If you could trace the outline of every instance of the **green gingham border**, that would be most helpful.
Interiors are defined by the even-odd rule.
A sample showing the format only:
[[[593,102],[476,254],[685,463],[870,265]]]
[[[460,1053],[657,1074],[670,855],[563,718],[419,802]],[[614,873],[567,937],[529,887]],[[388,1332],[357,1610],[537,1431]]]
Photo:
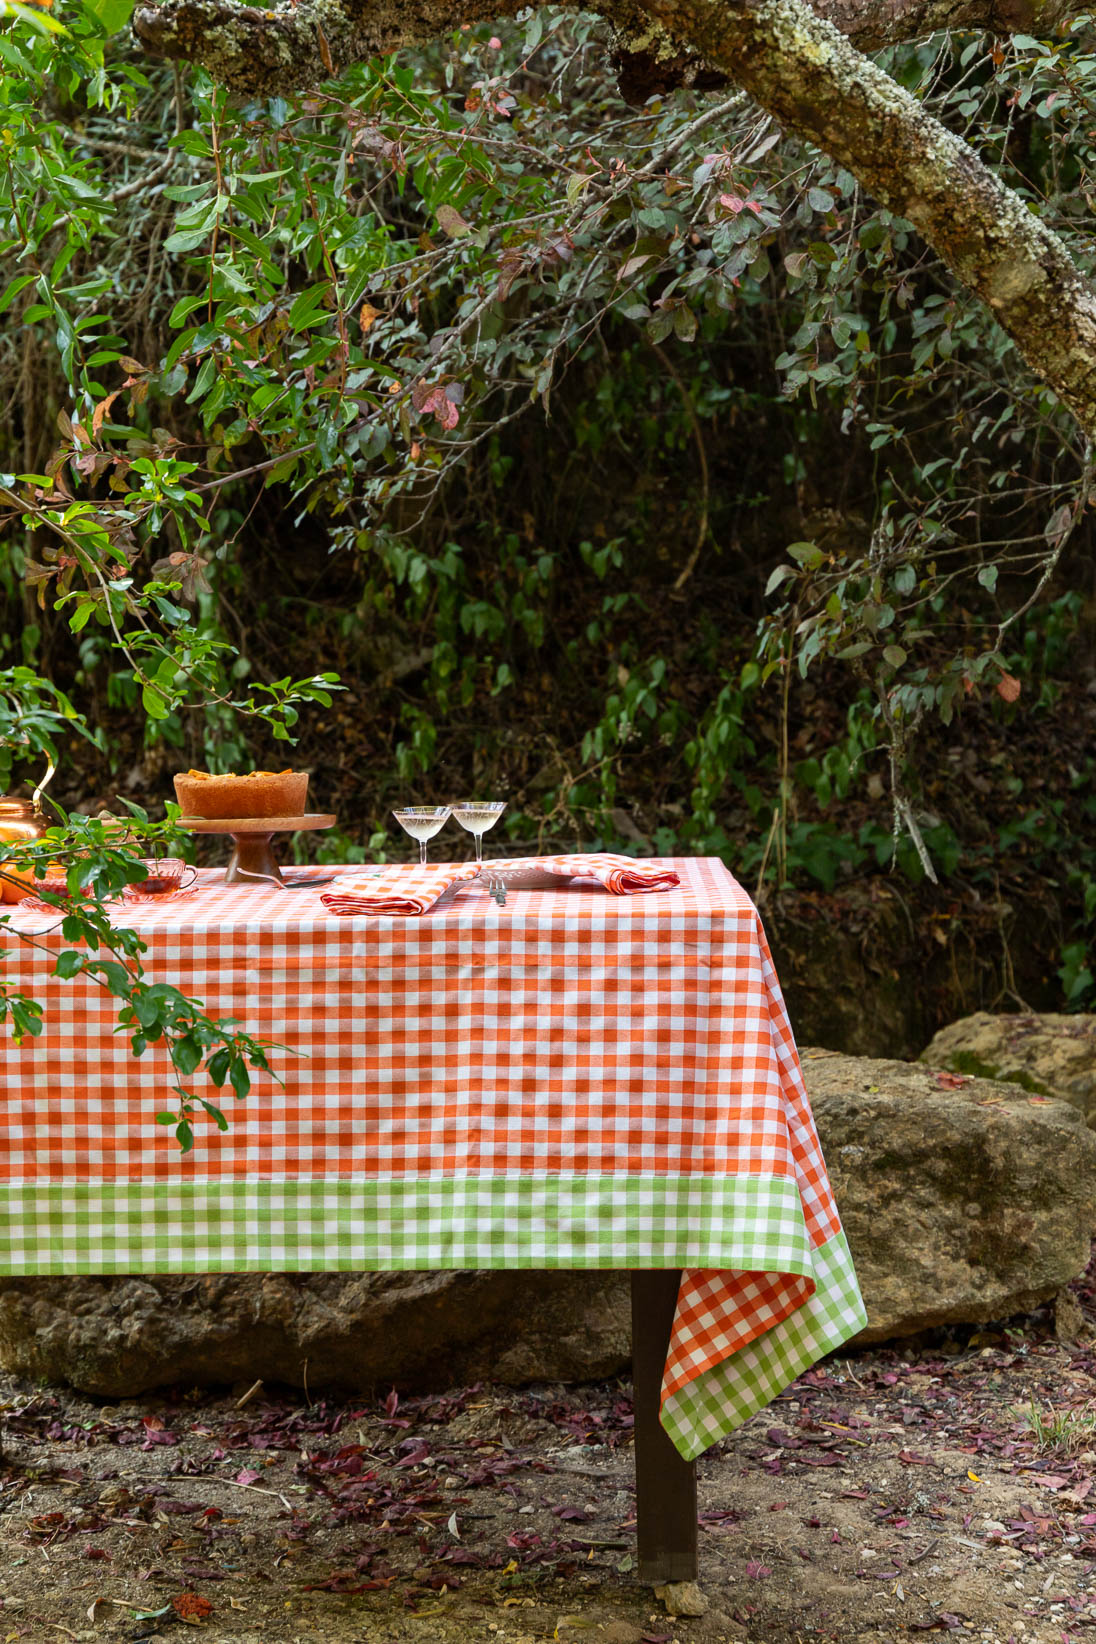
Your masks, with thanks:
[[[740,1426],[824,1355],[835,1350],[868,1324],[846,1237],[842,1232],[814,1251],[815,1293],[792,1315],[663,1401],[661,1423],[685,1459],[694,1459],[714,1443]]]
[[[319,1181],[143,1183],[120,1182],[0,1183],[0,1276],[195,1272],[587,1268],[685,1268],[770,1270],[810,1276],[815,1269],[796,1182],[783,1177],[562,1176],[550,1177],[454,1177]]]

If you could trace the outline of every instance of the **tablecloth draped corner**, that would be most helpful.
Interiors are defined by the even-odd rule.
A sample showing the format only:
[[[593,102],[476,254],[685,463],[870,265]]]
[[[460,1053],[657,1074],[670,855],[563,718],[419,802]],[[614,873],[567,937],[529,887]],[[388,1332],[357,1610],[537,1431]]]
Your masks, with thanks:
[[[868,1324],[848,1242],[828,1180],[789,1019],[760,915],[756,922],[764,994],[767,1000],[773,1057],[779,1068],[810,1267],[710,1274],[694,1271],[683,1272],[662,1393],[661,1422],[686,1460],[694,1458],[739,1427],[821,1358],[841,1347]]]
[[[685,1459],[694,1459],[712,1445],[736,1430],[820,1359],[840,1348],[868,1324],[845,1233],[841,1230],[815,1252],[815,1277],[808,1296],[782,1319],[741,1347],[711,1358],[688,1380],[662,1398],[661,1423]]]

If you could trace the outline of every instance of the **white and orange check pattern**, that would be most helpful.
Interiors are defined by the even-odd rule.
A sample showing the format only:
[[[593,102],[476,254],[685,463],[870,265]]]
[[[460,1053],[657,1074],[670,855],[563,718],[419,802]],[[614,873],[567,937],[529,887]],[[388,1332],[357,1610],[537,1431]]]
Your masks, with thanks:
[[[335,891],[224,885],[220,872],[204,871],[194,892],[117,912],[147,942],[146,973],[205,1000],[206,1008],[290,1049],[272,1058],[284,1085],[260,1076],[248,1101],[229,1110],[230,1131],[203,1130],[189,1156],[153,1120],[173,1080],[162,1050],[134,1059],[102,989],[51,975],[60,933],[41,934],[42,952],[12,940],[16,929],[45,930],[44,917],[11,909],[4,980],[46,1004],[42,1038],[0,1045],[0,1272],[7,1274],[430,1268],[660,1267],[684,1269],[664,1385],[663,1422],[683,1453],[695,1456],[867,1322],[808,1107],[786,1014],[756,909],[718,860],[664,862],[680,883],[656,894],[615,896],[587,878],[549,890],[512,890],[500,909],[480,881],[462,882],[425,914],[331,917],[320,898]]]
[[[509,861],[487,863],[488,868],[504,874],[508,870],[527,870],[533,868],[565,878],[594,878],[613,894],[626,895],[672,888],[679,883],[679,875],[671,865],[663,861],[642,860],[608,853],[593,853],[516,859]]]
[[[412,866],[396,864],[366,873],[341,874],[335,888],[320,894],[320,902],[332,913],[342,916],[381,914],[420,915],[430,909],[454,884],[473,879],[479,874],[481,868],[475,862],[456,864],[423,864]]]

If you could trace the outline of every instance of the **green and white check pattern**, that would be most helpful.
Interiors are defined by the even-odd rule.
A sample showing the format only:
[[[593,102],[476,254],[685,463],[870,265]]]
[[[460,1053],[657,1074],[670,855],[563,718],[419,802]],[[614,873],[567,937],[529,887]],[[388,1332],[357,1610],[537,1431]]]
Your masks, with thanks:
[[[721,1437],[733,1432],[824,1355],[839,1348],[868,1324],[845,1234],[841,1233],[813,1252],[816,1287],[813,1295],[797,1312],[663,1400],[661,1423],[685,1459],[695,1459]]]
[[[0,1273],[28,1275],[161,1272],[720,1267],[813,1275],[814,1259],[795,1183],[786,1179],[699,1177],[518,1177],[510,1179],[473,1179],[165,1183],[85,1182],[0,1183]]]

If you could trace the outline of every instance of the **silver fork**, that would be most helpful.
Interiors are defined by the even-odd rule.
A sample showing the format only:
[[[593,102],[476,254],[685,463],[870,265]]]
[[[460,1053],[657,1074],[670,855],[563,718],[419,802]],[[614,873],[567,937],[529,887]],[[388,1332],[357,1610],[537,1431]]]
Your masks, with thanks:
[[[486,887],[489,893],[494,899],[500,908],[506,905],[506,887],[505,880],[496,875],[488,874],[486,878]]]

